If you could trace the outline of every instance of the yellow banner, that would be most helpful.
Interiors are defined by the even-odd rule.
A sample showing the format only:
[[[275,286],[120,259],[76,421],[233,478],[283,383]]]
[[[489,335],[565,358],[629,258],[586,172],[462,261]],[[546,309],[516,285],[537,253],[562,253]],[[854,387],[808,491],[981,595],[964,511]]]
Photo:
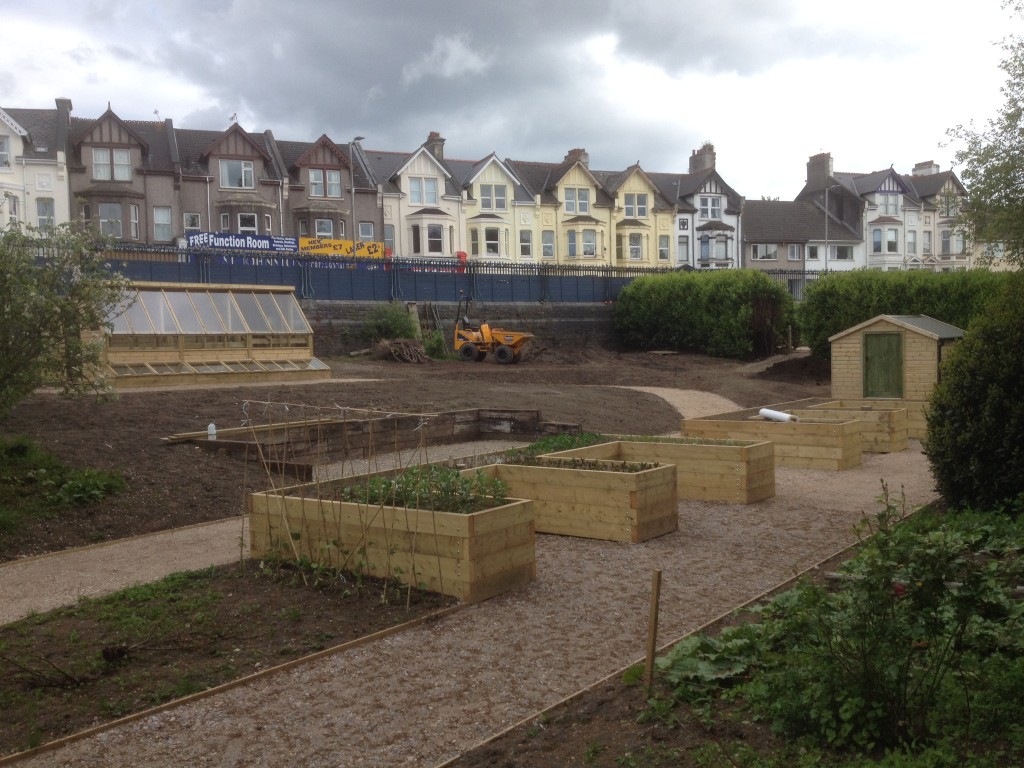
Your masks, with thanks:
[[[331,255],[341,257],[352,257],[354,243],[350,240],[346,240],[306,237],[299,237],[299,248],[300,252],[319,255]],[[385,258],[384,244],[380,242],[359,242],[354,255],[360,258]]]

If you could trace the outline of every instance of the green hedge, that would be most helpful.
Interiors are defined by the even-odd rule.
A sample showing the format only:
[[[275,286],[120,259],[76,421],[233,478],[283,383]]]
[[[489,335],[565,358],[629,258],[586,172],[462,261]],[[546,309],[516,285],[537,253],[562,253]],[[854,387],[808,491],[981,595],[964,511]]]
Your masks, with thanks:
[[[628,347],[644,350],[663,349],[703,353],[714,356],[743,359],[773,353],[783,342],[793,317],[792,299],[785,288],[759,271],[742,269],[696,272],[685,272],[641,277],[624,288],[618,298],[614,313],[615,327],[621,341]]]
[[[805,290],[805,298],[796,311],[801,343],[810,347],[813,355],[827,359],[831,358],[828,337],[881,314],[923,314],[964,329],[981,312],[986,302],[1000,291],[1005,284],[1007,274],[977,269],[944,273],[917,271],[886,272],[875,270],[862,270],[828,274],[809,284]]]
[[[971,506],[988,509],[1008,502],[1016,515],[1024,502],[1024,275],[1016,274],[1008,279],[1006,287],[968,327],[964,337],[950,351],[943,365],[941,379],[932,394],[927,415],[928,430],[925,448],[938,489],[953,507]]]

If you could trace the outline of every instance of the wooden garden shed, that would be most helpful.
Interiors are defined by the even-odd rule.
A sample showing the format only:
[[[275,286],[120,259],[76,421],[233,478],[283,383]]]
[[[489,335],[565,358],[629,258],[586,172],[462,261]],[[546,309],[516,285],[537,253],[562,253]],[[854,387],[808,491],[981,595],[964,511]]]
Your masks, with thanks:
[[[831,380],[832,396],[839,400],[878,399],[927,400],[939,378],[940,366],[948,349],[965,333],[960,328],[924,315],[880,315],[830,337],[831,351]]]

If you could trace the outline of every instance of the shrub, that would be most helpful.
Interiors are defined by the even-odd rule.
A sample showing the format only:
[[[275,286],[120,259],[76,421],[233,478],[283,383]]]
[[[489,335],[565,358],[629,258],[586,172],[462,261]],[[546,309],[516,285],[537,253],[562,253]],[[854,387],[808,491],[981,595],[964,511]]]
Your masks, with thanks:
[[[385,339],[409,339],[417,337],[417,325],[402,302],[390,302],[379,305],[370,312],[365,327],[365,332],[369,340],[376,342]]]
[[[782,343],[792,316],[792,300],[785,288],[759,271],[742,269],[676,273],[641,277],[623,288],[615,305],[614,318],[616,331],[627,346],[642,349],[668,349],[741,359],[771,354]]]
[[[964,328],[978,315],[989,300],[1005,283],[1008,275],[984,270],[975,270],[939,273],[921,271],[887,272],[876,270],[857,270],[852,272],[830,273],[809,284],[796,314],[801,342],[809,346],[814,356],[830,359],[829,337],[837,333],[881,314],[922,314]]]
[[[1008,282],[1003,292],[968,327],[964,337],[952,349],[942,366],[940,380],[931,396],[927,416],[927,436],[924,447],[939,491],[952,506],[995,506],[1016,499],[1014,511],[1018,513],[1024,501],[1024,278],[1018,274]]]
[[[423,347],[427,355],[433,359],[445,359],[448,355],[448,350],[444,333],[439,330],[433,330],[423,338]]]

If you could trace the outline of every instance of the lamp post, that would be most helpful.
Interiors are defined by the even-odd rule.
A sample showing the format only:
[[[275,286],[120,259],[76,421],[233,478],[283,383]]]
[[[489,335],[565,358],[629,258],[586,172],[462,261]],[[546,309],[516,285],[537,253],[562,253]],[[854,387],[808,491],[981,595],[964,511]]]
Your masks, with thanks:
[[[353,246],[352,258],[356,258],[358,245],[357,238],[356,195],[355,180],[355,171],[353,145],[358,142],[364,140],[365,137],[359,136],[355,136],[349,144],[350,178],[350,188],[351,198],[350,202],[351,222],[352,226],[351,235]]]

